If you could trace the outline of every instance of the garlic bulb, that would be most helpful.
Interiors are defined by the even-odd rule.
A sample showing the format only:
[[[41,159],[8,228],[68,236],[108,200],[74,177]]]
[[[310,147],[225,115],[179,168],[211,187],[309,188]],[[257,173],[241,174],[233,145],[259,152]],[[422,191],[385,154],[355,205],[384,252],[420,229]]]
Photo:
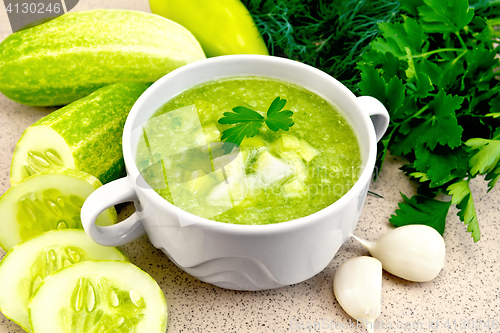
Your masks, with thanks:
[[[374,258],[378,259],[382,263],[383,269],[392,274],[407,280],[418,282],[425,282],[434,279],[444,267],[446,250],[444,240],[440,234],[434,229],[425,225],[407,225],[392,230],[387,233],[374,242],[363,240],[354,236],[370,253]]]
[[[378,318],[381,312],[382,265],[378,260],[367,256],[364,256],[351,259],[341,265],[335,273],[333,285],[335,297],[343,309],[351,316],[364,324],[369,332],[373,332],[374,321]]]

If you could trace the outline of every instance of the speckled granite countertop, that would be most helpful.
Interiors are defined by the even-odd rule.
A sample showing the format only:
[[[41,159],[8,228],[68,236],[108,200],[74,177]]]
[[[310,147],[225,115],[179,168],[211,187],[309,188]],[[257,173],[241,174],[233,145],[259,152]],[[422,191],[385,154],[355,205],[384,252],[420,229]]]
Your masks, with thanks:
[[[160,285],[166,296],[169,308],[168,332],[282,332],[289,331],[318,332],[367,332],[362,328],[347,328],[350,317],[337,305],[332,292],[333,275],[337,267],[349,258],[368,254],[354,239],[346,242],[325,270],[311,279],[295,285],[274,290],[255,292],[240,292],[221,289],[199,281],[179,269],[144,237],[122,248],[132,262],[153,276]],[[487,195],[485,183],[480,180],[474,180],[472,188],[481,228],[482,239],[475,245],[456,215],[456,210],[451,208],[444,237],[447,248],[447,258],[445,268],[436,279],[427,283],[410,283],[384,272],[383,277],[382,313],[377,322],[386,327],[375,332],[500,332],[500,189],[496,188]],[[382,195],[384,199],[369,195],[355,233],[362,238],[374,240],[391,228],[388,219],[397,207],[400,197],[399,190],[408,195],[414,194],[414,189],[402,172],[397,169],[402,162],[389,156],[378,181],[371,185],[371,190]],[[16,143],[25,128],[52,110],[45,108],[36,108],[19,105],[0,94],[0,193],[4,193],[9,187],[9,172],[11,157]],[[123,8],[149,11],[148,0],[82,0],[74,10],[97,8]],[[0,315],[0,333],[13,333],[24,332],[20,327]],[[4,39],[10,32],[4,5],[0,3],[0,41]],[[132,207],[127,207],[119,213],[122,218],[131,213]],[[499,326],[495,329],[484,325],[489,319],[490,327],[496,322]],[[482,322],[481,329],[477,329],[478,322]],[[0,259],[5,254],[0,249]]]

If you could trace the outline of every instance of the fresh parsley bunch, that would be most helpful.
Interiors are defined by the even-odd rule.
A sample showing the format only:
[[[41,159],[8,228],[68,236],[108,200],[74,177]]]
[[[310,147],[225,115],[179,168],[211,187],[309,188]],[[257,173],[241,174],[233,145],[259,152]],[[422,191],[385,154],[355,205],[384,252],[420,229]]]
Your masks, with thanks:
[[[490,191],[500,179],[500,83],[494,71],[499,65],[497,54],[499,50],[494,43],[500,35],[493,27],[500,23],[499,19],[489,19],[475,15],[467,0],[401,0],[401,22],[378,24],[382,35],[371,43],[371,49],[364,53],[357,66],[361,73],[359,87],[361,95],[370,95],[382,101],[391,115],[391,122],[386,134],[380,142],[377,164],[380,169],[385,156],[390,149],[391,154],[405,157],[409,162],[402,167],[406,174],[419,183],[418,194],[410,199],[403,195],[403,201],[390,221],[397,226],[412,224],[428,224],[443,234],[447,211],[453,203],[459,210],[458,215],[476,243],[480,238],[479,225],[469,184],[470,180],[478,175],[485,175]],[[451,201],[445,202],[432,199],[440,192],[451,196]]]

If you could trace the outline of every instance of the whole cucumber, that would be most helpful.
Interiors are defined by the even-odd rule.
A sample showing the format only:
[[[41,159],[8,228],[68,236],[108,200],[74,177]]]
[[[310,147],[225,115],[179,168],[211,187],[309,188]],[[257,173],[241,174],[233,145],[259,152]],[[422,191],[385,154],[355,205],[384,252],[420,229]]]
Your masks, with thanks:
[[[131,81],[146,83],[153,82],[173,70],[186,64],[205,58],[202,48],[193,35],[181,25],[160,16],[144,12],[123,10],[93,10],[70,13],[38,26],[11,34],[0,45],[0,92],[13,100],[23,104],[37,106],[52,106],[65,105],[88,95],[99,88],[116,82]]]
[[[49,114],[26,129],[17,144],[13,153],[10,176],[11,185],[14,185],[26,178],[42,172],[54,169],[65,168],[83,171],[98,178],[103,184],[121,177],[125,171],[121,144],[123,129],[127,116],[135,102],[146,89],[146,85],[136,82],[121,82],[101,88],[90,95]]]

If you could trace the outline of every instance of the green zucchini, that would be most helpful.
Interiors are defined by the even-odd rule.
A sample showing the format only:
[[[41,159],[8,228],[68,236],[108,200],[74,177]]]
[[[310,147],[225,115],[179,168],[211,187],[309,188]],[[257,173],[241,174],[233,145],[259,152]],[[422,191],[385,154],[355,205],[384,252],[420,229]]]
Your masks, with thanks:
[[[28,306],[29,300],[41,282],[50,274],[64,267],[83,261],[91,259],[128,261],[127,257],[116,248],[100,246],[91,240],[83,230],[66,230],[52,230],[17,245],[9,251],[0,263],[0,311],[7,317],[17,323],[25,330],[31,332],[28,317]]]
[[[96,189],[101,186],[101,182],[96,178],[86,173],[80,171],[67,169],[58,169],[39,174],[26,179],[9,189],[0,199],[0,247],[7,251],[20,242],[49,230],[74,228],[82,229],[80,214],[81,208],[86,198]],[[98,215],[98,224],[103,226],[117,223],[117,214],[113,207]]]
[[[9,98],[22,104],[38,106],[52,106],[65,105],[88,95],[99,88],[117,82],[129,81],[151,83],[173,70],[186,64],[205,58],[202,48],[192,34],[181,25],[160,16],[144,12],[123,10],[94,10],[69,13],[41,25],[11,34],[0,45],[0,91]]]
[[[98,261],[88,260],[64,268],[53,273],[43,280],[31,299],[29,305],[29,317],[31,326],[34,333],[74,333],[78,332],[95,333],[104,332],[129,333],[165,333],[167,325],[167,305],[164,294],[154,279],[146,273],[132,264],[118,261]]]
[[[41,119],[32,125],[25,131],[15,147],[12,159],[10,181],[13,186],[23,179],[41,172],[62,167],[84,171],[100,179],[103,184],[123,176],[124,170],[124,165],[121,144],[123,128],[127,115],[135,102],[147,87],[143,84],[134,82],[122,82],[101,88],[90,95],[56,111]]]

